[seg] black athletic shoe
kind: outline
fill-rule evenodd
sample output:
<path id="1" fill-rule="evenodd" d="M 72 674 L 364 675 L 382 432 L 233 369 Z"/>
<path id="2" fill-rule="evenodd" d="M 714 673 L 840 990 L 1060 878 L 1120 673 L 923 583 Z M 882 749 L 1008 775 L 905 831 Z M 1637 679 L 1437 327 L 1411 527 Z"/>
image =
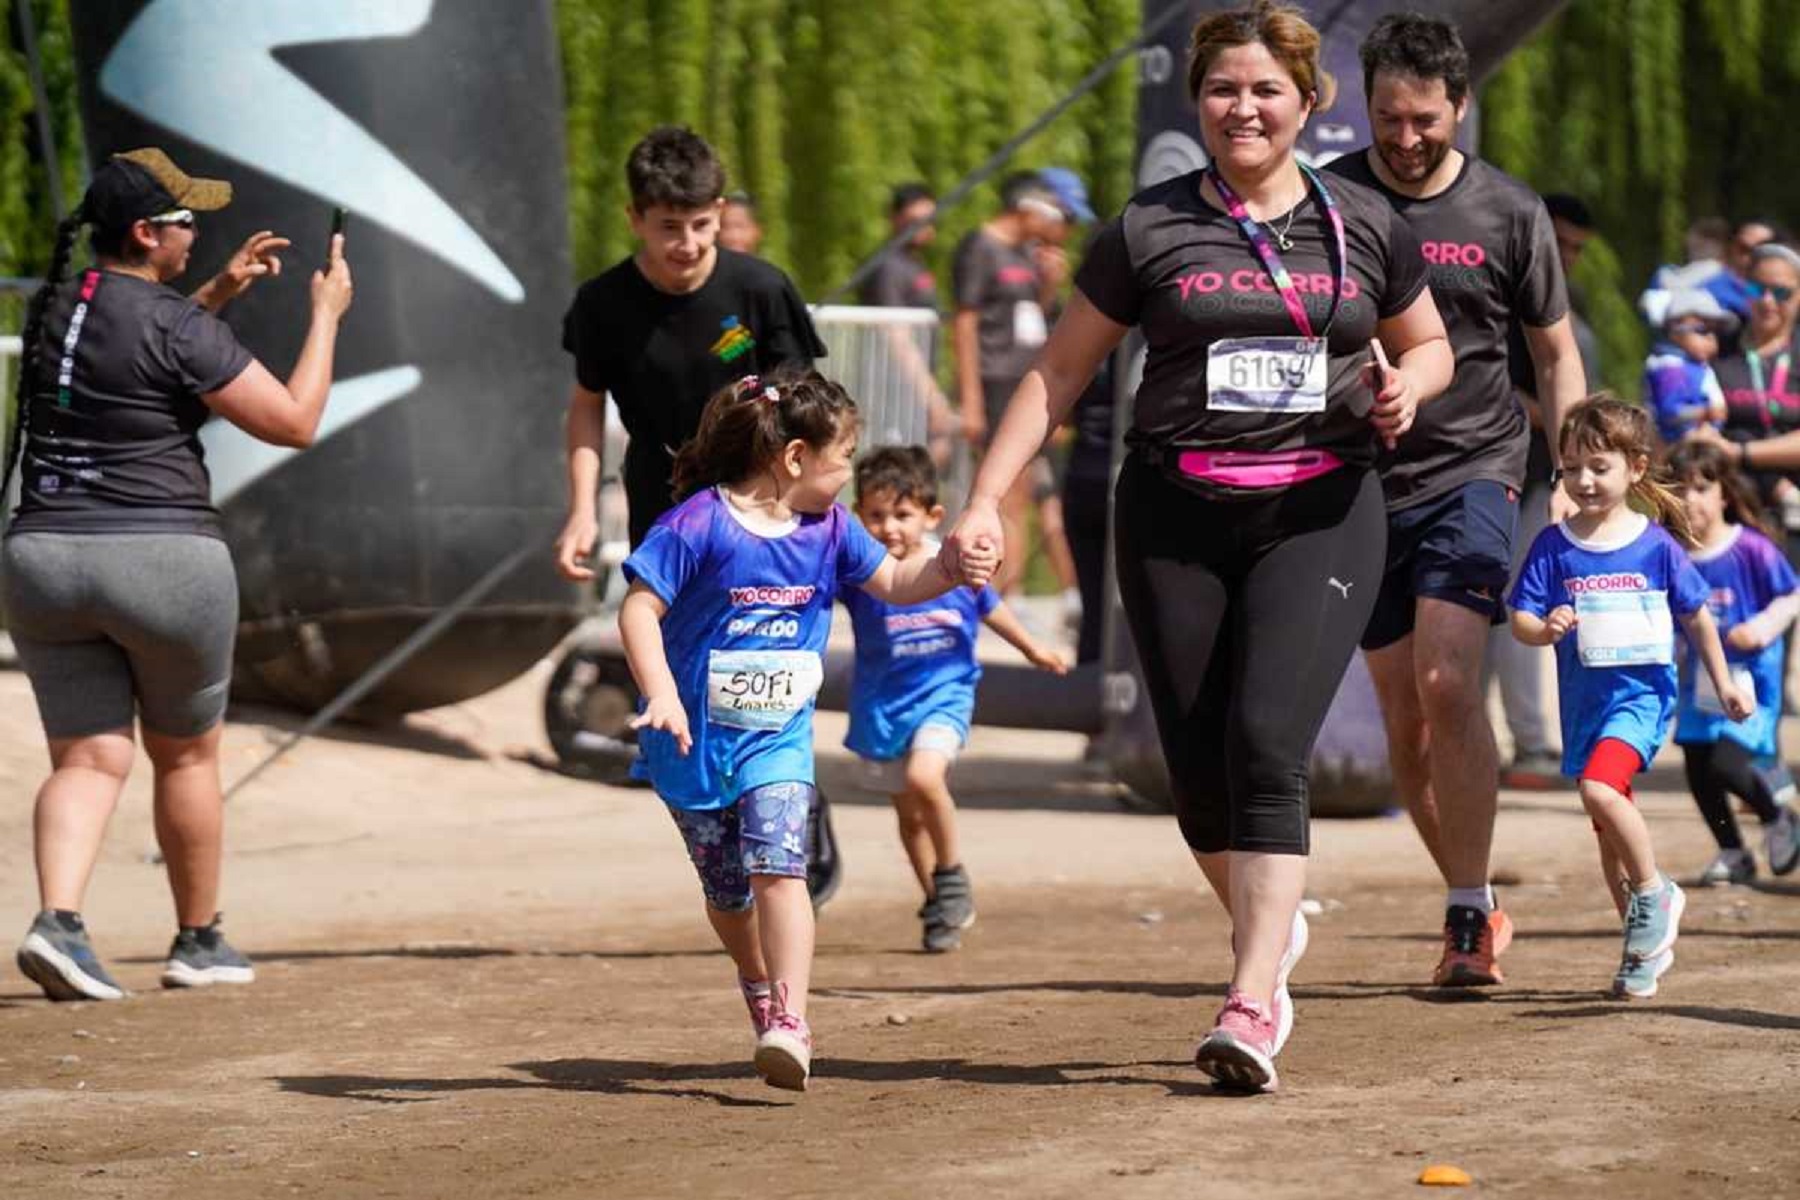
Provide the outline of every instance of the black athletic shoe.
<path id="1" fill-rule="evenodd" d="M 807 885 L 814 912 L 820 910 L 834 895 L 842 880 L 843 868 L 826 795 L 815 788 L 813 803 L 808 815 L 806 838 L 808 864 Z"/>
<path id="2" fill-rule="evenodd" d="M 207 927 L 181 929 L 173 941 L 161 979 L 164 988 L 204 987 L 219 983 L 247 984 L 254 981 L 254 971 L 250 961 L 226 942 L 219 930 L 220 918 L 217 914 Z"/>
<path id="3" fill-rule="evenodd" d="M 80 916 L 73 913 L 57 913 L 46 910 L 37 915 L 16 955 L 17 966 L 54 1001 L 117 1000 L 125 998 L 126 992 L 111 978 L 94 951 Z"/>

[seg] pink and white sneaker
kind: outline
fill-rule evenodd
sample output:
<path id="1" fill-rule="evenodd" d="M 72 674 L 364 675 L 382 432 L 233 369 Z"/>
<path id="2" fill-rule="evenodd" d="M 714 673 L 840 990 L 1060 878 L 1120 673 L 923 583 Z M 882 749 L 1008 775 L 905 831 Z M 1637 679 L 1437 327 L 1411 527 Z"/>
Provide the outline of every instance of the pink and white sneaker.
<path id="1" fill-rule="evenodd" d="M 1195 1055 L 1196 1066 L 1222 1087 L 1251 1092 L 1268 1092 L 1277 1089 L 1278 1079 L 1274 1064 L 1278 1024 L 1275 1014 L 1231 988 L 1213 1030 L 1200 1042 Z"/>
<path id="2" fill-rule="evenodd" d="M 772 1014 L 772 992 L 770 983 L 766 980 L 754 981 L 740 977 L 739 986 L 749 1012 L 755 1036 L 759 1039 L 770 1026 Z"/>
<path id="3" fill-rule="evenodd" d="M 768 1026 L 759 1037 L 754 1059 L 755 1067 L 768 1085 L 786 1090 L 805 1091 L 808 1085 L 813 1041 L 808 1025 L 803 1018 L 783 1011 L 774 1013 Z"/>
<path id="4" fill-rule="evenodd" d="M 1279 1054 L 1290 1036 L 1294 1025 L 1294 1008 L 1288 986 L 1290 975 L 1309 947 L 1310 935 L 1308 923 L 1303 913 L 1296 909 L 1290 931 L 1290 936 L 1279 964 L 1272 1001 L 1277 1030 L 1273 1053 Z M 1234 957 L 1236 952 L 1234 936 L 1232 946 Z"/>

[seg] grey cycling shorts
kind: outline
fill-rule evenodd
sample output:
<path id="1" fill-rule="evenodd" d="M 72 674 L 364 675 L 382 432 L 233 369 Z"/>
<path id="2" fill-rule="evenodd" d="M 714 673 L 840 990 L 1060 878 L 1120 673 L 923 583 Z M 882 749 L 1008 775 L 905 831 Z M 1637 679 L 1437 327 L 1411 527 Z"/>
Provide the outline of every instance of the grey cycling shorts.
<path id="1" fill-rule="evenodd" d="M 6 538 L 0 557 L 6 623 L 35 694 L 45 732 L 52 739 L 79 737 L 132 726 L 135 715 L 150 732 L 173 737 L 192 737 L 208 731 L 223 718 L 227 702 L 238 613 L 236 577 L 228 547 L 215 537 L 189 534 L 92 534 L 22 533 Z"/>

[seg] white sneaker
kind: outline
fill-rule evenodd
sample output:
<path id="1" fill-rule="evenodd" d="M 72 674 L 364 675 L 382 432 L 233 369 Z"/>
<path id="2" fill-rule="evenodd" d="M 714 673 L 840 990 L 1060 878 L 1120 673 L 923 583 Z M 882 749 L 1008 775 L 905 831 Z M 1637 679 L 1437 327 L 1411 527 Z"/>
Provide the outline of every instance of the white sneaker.
<path id="1" fill-rule="evenodd" d="M 1288 942 L 1279 966 L 1273 997 L 1277 1026 L 1273 1052 L 1278 1055 L 1291 1034 L 1294 1023 L 1294 1012 L 1292 999 L 1288 989 L 1288 977 L 1308 948 L 1310 940 L 1309 927 L 1304 915 L 1296 908 Z"/>
<path id="2" fill-rule="evenodd" d="M 1729 849 L 1720 851 L 1699 874 L 1695 880 L 1698 887 L 1719 887 L 1747 883 L 1754 879 L 1757 870 L 1754 859 L 1747 849 Z M 1771 843 L 1776 826 L 1770 826 Z"/>

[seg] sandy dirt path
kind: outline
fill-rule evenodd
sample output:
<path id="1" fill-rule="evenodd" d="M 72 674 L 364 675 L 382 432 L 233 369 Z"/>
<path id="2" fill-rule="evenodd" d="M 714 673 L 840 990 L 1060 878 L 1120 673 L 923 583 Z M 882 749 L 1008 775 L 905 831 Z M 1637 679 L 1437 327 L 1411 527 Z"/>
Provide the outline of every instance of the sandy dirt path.
<path id="1" fill-rule="evenodd" d="M 917 954 L 916 898 L 883 799 L 854 789 L 837 716 L 820 718 L 821 772 L 835 799 L 850 876 L 822 922 L 814 1020 L 821 1046 L 815 1089 L 800 1099 L 757 1082 L 729 961 L 713 949 L 678 838 L 652 795 L 550 774 L 514 756 L 535 744 L 541 670 L 498 694 L 380 730 L 310 741 L 231 806 L 226 927 L 260 969 L 256 986 L 177 995 L 155 987 L 171 919 L 161 871 L 142 861 L 150 842 L 146 771 L 132 780 L 86 909 L 97 943 L 135 999 L 123 1004 L 48 1005 L 7 963 L 0 970 L 0 1197 L 532 1196 L 841 1197 L 1375 1197 L 1407 1193 L 1425 1163 L 1461 1164 L 1484 1195 L 1800 1196 L 1800 879 L 1693 895 L 1676 966 L 1655 1001 L 1625 1005 L 1601 997 L 1617 957 L 1616 923 L 1596 883 L 1586 824 L 1572 795 L 1505 794 L 1497 859 L 1522 936 L 1506 960 L 1512 983 L 1484 998 L 1448 1002 L 1419 986 L 1434 960 L 1442 894 L 1403 819 L 1318 824 L 1312 893 L 1327 906 L 1294 984 L 1299 1022 L 1273 1098 L 1221 1097 L 1191 1067 L 1192 1048 L 1224 994 L 1227 930 L 1166 818 L 1127 813 L 1080 765 L 1078 738 L 980 729 L 956 780 L 981 918 L 960 954 Z M 34 907 L 28 800 L 43 767 L 28 689 L 20 674 L 0 671 L 1 898 L 21 934 Z M 1642 799 L 1668 864 L 1688 874 L 1707 858 L 1708 839 L 1672 773 L 1658 773 Z M 244 772 L 291 721 L 252 710 L 228 729 L 227 779 Z"/>

